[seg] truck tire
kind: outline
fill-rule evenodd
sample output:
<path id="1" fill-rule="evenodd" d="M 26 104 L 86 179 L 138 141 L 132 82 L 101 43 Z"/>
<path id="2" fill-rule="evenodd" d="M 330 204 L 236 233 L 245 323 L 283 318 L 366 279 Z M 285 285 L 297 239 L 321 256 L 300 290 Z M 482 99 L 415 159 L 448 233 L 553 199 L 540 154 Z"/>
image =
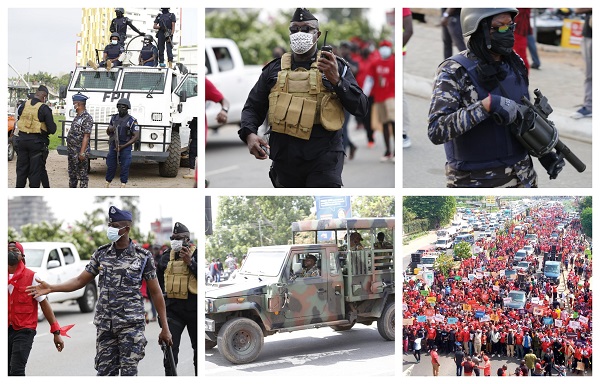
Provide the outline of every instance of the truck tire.
<path id="1" fill-rule="evenodd" d="M 335 331 L 339 331 L 337 332 L 351 330 L 356 323 L 354 321 L 353 323 L 346 325 L 335 325 L 330 327 Z"/>
<path id="2" fill-rule="evenodd" d="M 161 177 L 168 177 L 172 178 L 177 176 L 180 164 L 181 150 L 181 146 L 179 132 L 173 130 L 171 133 L 171 143 L 168 150 L 168 157 L 166 161 L 159 164 L 159 173 Z"/>
<path id="3" fill-rule="evenodd" d="M 252 320 L 244 318 L 234 318 L 225 323 L 219 332 L 217 339 L 220 353 L 233 364 L 243 364 L 252 362 L 257 358 L 261 351 L 264 342 L 264 338 L 262 330 L 258 324 Z"/>
<path id="4" fill-rule="evenodd" d="M 83 296 L 77 299 L 78 304 L 82 313 L 88 313 L 94 311 L 97 298 L 97 291 L 95 286 L 93 283 L 89 283 L 85 288 Z"/>
<path id="5" fill-rule="evenodd" d="M 390 341 L 395 341 L 395 304 L 392 300 L 392 302 L 388 302 L 383 311 L 380 318 L 377 321 L 377 327 L 378 331 L 383 338 Z"/>
<path id="6" fill-rule="evenodd" d="M 218 344 L 216 343 L 218 342 L 205 339 L 205 350 L 209 350 L 213 348 Z"/>
<path id="7" fill-rule="evenodd" d="M 8 139 L 8 161 L 12 161 L 14 158 L 15 153 L 14 142 L 14 136 L 10 136 Z"/>

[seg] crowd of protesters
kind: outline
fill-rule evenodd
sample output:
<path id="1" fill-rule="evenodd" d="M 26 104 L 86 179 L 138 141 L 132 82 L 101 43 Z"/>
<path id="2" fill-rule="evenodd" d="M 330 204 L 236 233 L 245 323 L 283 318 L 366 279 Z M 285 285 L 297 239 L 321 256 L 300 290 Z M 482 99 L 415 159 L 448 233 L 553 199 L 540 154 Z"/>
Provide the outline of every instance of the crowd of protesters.
<path id="1" fill-rule="evenodd" d="M 457 375 L 477 374 L 491 375 L 490 360 L 515 359 L 519 367 L 513 372 L 508 372 L 505 365 L 497 370 L 497 375 L 564 375 L 568 369 L 573 374 L 587 374 L 592 365 L 592 293 L 590 285 L 592 271 L 591 246 L 582 233 L 579 219 L 568 214 L 561 205 L 533 207 L 514 217 L 498 230 L 495 236 L 482 238 L 475 243 L 473 256 L 456 263 L 446 277 L 436 271 L 432 282 L 421 275 L 406 276 L 403 288 L 403 347 L 405 355 L 413 352 L 418 363 L 422 352 L 429 352 L 436 346 L 440 354 L 452 354 L 457 366 Z M 541 273 L 524 274 L 508 273 L 515 270 L 514 253 L 528 244 L 525 234 L 537 234 L 533 253 L 526 257 L 538 271 L 546 254 L 553 253 L 562 263 L 561 280 L 554 284 Z M 526 291 L 527 298 L 524 309 L 510 308 L 508 293 L 512 290 Z"/>

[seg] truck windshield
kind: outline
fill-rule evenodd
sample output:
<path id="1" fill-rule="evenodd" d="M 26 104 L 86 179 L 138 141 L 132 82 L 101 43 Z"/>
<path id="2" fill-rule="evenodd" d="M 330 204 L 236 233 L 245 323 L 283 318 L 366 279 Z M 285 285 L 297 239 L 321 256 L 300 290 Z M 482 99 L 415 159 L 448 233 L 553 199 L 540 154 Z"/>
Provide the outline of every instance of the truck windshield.
<path id="1" fill-rule="evenodd" d="M 113 76 L 99 75 L 99 72 L 93 71 L 80 71 L 73 86 L 73 90 L 113 90 L 115 87 L 117 77 Z"/>
<path id="2" fill-rule="evenodd" d="M 436 259 L 437 258 L 431 257 L 423 257 L 422 260 L 422 264 L 429 265 L 433 265 Z"/>
<path id="3" fill-rule="evenodd" d="M 24 251 L 25 256 L 26 254 L 26 262 L 27 267 L 41 267 L 42 260 L 45 252 L 43 249 L 29 249 L 25 248 Z"/>
<path id="4" fill-rule="evenodd" d="M 560 272 L 560 266 L 557 264 L 548 264 L 548 262 L 545 266 L 544 270 L 546 273 L 559 274 Z"/>
<path id="5" fill-rule="evenodd" d="M 249 253 L 240 271 L 241 274 L 268 276 L 275 277 L 279 275 L 283 263 L 286 258 L 287 252 L 283 250 L 279 251 L 262 251 Z"/>
<path id="6" fill-rule="evenodd" d="M 125 71 L 123 75 L 123 79 L 121 87 L 121 91 L 147 91 L 151 90 L 155 93 L 161 93 L 164 91 L 165 83 L 165 72 L 129 72 Z"/>

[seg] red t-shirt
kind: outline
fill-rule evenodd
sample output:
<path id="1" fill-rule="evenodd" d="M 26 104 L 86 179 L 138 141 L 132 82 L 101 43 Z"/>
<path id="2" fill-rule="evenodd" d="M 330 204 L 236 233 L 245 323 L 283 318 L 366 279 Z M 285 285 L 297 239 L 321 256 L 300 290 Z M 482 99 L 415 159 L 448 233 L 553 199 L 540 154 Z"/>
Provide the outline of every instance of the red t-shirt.
<path id="1" fill-rule="evenodd" d="M 205 77 L 205 101 L 221 102 L 222 101 L 224 97 L 220 91 Z M 205 134 L 206 132 L 205 138 L 206 138 L 208 130 L 208 124 L 206 114 L 205 115 Z"/>
<path id="2" fill-rule="evenodd" d="M 374 84 L 371 93 L 376 103 L 383 102 L 388 99 L 395 97 L 395 56 L 393 53 L 389 58 L 385 59 L 380 58 L 372 63 L 369 75 L 373 78 Z"/>

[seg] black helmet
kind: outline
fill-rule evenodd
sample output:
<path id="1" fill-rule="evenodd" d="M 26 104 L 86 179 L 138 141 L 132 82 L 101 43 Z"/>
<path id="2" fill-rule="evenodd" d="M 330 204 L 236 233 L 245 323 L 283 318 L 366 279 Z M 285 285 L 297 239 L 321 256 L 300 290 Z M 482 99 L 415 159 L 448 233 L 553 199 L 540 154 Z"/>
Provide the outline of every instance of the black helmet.
<path id="1" fill-rule="evenodd" d="M 124 14 L 124 8 L 115 8 L 115 12 L 118 13 Z"/>
<path id="2" fill-rule="evenodd" d="M 128 109 L 131 109 L 131 105 L 129 100 L 126 98 L 122 98 L 117 102 L 117 106 L 119 105 L 123 105 L 127 106 Z"/>
<path id="3" fill-rule="evenodd" d="M 153 42 L 153 37 L 150 35 L 146 34 L 143 39 L 144 42 L 147 41 L 151 43 Z"/>
<path id="4" fill-rule="evenodd" d="M 511 13 L 513 19 L 518 14 L 518 10 L 515 8 L 462 8 L 460 18 L 461 25 L 464 37 L 467 37 L 473 34 L 477 29 L 481 21 L 486 18 L 503 13 Z"/>
<path id="5" fill-rule="evenodd" d="M 117 37 L 119 40 L 120 42 L 120 34 L 116 32 L 112 32 L 114 33 L 111 33 L 110 39 L 112 40 L 113 37 Z"/>

